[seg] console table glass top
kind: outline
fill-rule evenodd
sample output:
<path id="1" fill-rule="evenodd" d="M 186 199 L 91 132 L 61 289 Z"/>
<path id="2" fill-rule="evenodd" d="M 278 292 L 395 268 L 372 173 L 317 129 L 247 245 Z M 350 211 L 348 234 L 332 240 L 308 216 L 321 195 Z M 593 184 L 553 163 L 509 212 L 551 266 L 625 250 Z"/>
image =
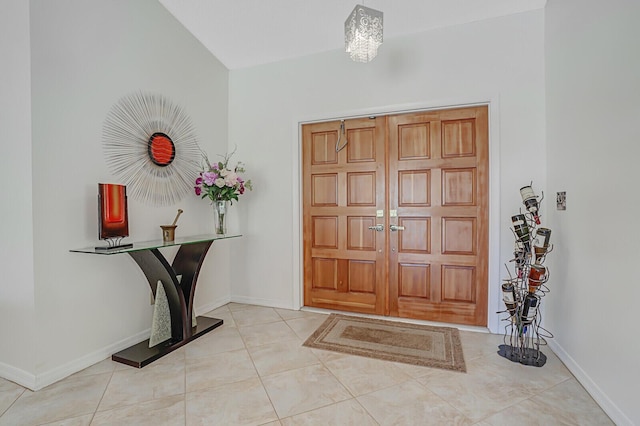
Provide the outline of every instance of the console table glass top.
<path id="1" fill-rule="evenodd" d="M 138 242 L 133 242 L 133 247 L 124 248 L 120 247 L 116 247 L 112 249 L 102 249 L 98 250 L 94 247 L 88 247 L 70 250 L 70 252 L 87 253 L 91 254 L 108 255 L 133 252 L 174 246 L 179 246 L 217 240 L 229 239 L 242 236 L 239 234 L 227 234 L 223 235 L 213 234 L 203 234 L 201 235 L 189 236 L 176 238 L 172 241 L 168 242 L 164 242 L 162 239 Z M 123 243 L 127 243 L 129 241 L 123 241 Z"/>

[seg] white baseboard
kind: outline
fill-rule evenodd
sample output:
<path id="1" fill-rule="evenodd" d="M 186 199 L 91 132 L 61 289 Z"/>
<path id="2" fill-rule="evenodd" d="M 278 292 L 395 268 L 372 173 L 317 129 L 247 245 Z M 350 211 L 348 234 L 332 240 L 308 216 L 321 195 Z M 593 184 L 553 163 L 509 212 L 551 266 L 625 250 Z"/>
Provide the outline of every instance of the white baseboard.
<path id="1" fill-rule="evenodd" d="M 236 303 L 246 304 L 253 305 L 258 305 L 268 307 L 283 309 L 293 310 L 291 304 L 282 303 L 281 301 L 266 299 L 248 297 L 240 296 L 231 296 L 231 302 Z"/>
<path id="2" fill-rule="evenodd" d="M 32 390 L 35 390 L 36 384 L 36 376 L 32 374 L 20 369 L 4 363 L 0 363 L 0 377 Z"/>
<path id="3" fill-rule="evenodd" d="M 224 297 L 226 298 L 221 298 L 207 304 L 194 307 L 194 311 L 196 316 L 205 314 L 211 311 L 227 304 L 231 302 L 231 297 Z"/>
<path id="4" fill-rule="evenodd" d="M 590 377 L 562 347 L 554 339 L 548 341 L 549 346 L 591 396 L 600 406 L 616 425 L 621 426 L 633 426 L 634 424 L 600 388 Z"/>
<path id="5" fill-rule="evenodd" d="M 105 347 L 86 355 L 71 361 L 38 375 L 34 375 L 8 365 L 0 363 L 0 377 L 7 379 L 33 391 L 39 390 L 71 375 L 110 357 L 112 354 L 138 343 L 148 338 L 150 334 L 150 328 L 135 335 Z"/>

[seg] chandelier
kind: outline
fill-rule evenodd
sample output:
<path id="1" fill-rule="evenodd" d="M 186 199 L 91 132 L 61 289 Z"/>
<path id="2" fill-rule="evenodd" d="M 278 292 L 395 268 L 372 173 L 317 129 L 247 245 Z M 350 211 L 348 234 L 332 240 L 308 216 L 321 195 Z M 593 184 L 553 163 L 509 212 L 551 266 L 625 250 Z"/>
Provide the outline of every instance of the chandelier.
<path id="1" fill-rule="evenodd" d="M 378 11 L 361 5 L 356 6 L 345 22 L 345 51 L 350 54 L 351 59 L 357 62 L 368 62 L 376 57 L 378 47 L 382 44 L 383 38 L 383 12 Z"/>

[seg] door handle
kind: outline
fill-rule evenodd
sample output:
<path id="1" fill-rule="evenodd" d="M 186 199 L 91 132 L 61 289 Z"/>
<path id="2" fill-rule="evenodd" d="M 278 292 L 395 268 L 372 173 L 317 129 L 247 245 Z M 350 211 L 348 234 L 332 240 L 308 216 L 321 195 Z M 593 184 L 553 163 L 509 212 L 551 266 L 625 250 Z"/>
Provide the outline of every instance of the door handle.
<path id="1" fill-rule="evenodd" d="M 378 224 L 374 226 L 369 226 L 368 229 L 373 230 L 380 232 L 382 232 L 384 229 L 384 225 L 380 224 Z"/>
<path id="2" fill-rule="evenodd" d="M 404 226 L 390 225 L 390 230 L 393 232 L 398 231 L 402 231 L 406 228 Z"/>

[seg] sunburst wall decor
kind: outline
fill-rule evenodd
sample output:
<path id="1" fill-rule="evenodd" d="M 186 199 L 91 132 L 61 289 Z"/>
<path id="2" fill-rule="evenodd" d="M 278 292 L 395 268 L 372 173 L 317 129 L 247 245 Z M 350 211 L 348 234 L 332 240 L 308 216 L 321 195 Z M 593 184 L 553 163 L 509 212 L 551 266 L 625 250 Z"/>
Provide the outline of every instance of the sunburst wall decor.
<path id="1" fill-rule="evenodd" d="M 108 167 L 128 188 L 131 197 L 144 203 L 159 206 L 174 205 L 193 189 L 193 183 L 197 177 L 202 156 L 191 120 L 181 107 L 174 104 L 163 95 L 140 92 L 122 97 L 109 111 L 103 127 L 103 148 Z"/>

